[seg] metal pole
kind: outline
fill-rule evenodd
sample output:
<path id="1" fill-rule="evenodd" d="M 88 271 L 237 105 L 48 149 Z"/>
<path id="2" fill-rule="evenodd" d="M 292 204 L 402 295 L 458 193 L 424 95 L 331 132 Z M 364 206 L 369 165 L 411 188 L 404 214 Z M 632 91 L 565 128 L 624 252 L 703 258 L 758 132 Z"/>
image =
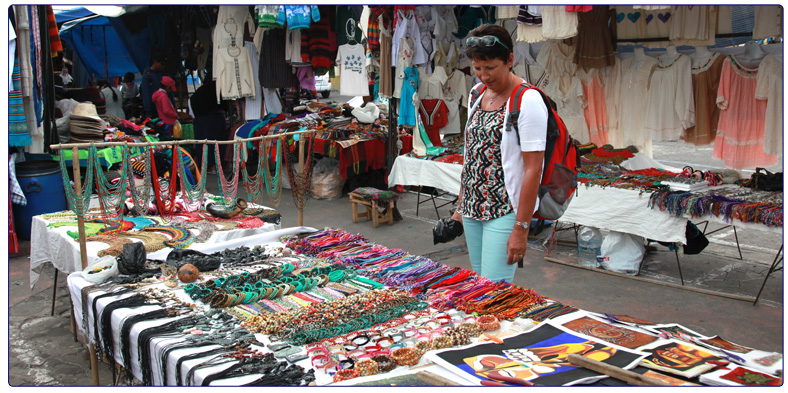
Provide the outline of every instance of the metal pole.
<path id="1" fill-rule="evenodd" d="M 303 179 L 306 179 L 306 175 L 303 173 L 304 169 L 305 151 L 304 152 L 305 147 L 304 138 L 299 138 L 299 157 L 298 172 Z M 298 225 L 303 227 L 303 213 L 304 199 L 306 195 L 307 190 L 305 189 L 301 191 L 301 195 L 297 202 L 298 214 Z M 305 185 L 305 187 L 309 187 L 312 185 Z"/>

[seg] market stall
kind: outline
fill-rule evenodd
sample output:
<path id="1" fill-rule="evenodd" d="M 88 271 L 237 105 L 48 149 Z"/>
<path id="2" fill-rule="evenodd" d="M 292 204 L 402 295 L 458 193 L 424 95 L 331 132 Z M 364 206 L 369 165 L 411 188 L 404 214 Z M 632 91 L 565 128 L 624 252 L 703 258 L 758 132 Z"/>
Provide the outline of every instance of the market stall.
<path id="1" fill-rule="evenodd" d="M 73 273 L 68 279 L 80 337 L 86 345 L 93 345 L 101 357 L 122 366 L 126 373 L 150 385 L 319 385 L 373 384 L 428 367 L 450 384 L 464 386 L 493 385 L 545 385 L 550 386 L 603 383 L 608 374 L 577 366 L 566 355 L 574 354 L 602 362 L 610 369 L 627 370 L 674 384 L 720 384 L 732 386 L 782 383 L 777 371 L 781 369 L 782 355 L 743 347 L 717 336 L 707 337 L 675 324 L 650 322 L 627 316 L 590 312 L 543 297 L 531 290 L 504 283 L 493 283 L 468 271 L 366 241 L 363 237 L 330 227 L 321 231 L 303 227 L 280 230 L 203 250 L 206 254 L 223 260 L 220 269 L 200 271 L 200 279 L 168 288 L 157 278 L 138 281 L 140 277 L 106 275 L 104 284 L 87 273 Z M 179 264 L 177 260 L 160 264 L 162 272 Z M 682 362 L 666 361 L 676 355 L 687 354 Z M 169 316 L 164 306 L 181 312 L 175 317 Z M 748 375 L 753 378 L 733 378 L 737 375 Z"/>

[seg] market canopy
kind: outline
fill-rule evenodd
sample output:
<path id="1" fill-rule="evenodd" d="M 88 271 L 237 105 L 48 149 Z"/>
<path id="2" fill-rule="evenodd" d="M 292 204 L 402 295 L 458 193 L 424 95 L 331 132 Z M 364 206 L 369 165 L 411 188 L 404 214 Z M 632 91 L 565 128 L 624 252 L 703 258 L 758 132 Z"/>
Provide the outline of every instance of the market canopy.
<path id="1" fill-rule="evenodd" d="M 131 40 L 121 38 L 110 18 L 96 15 L 71 20 L 63 24 L 60 30 L 60 37 L 75 53 L 81 60 L 90 74 L 94 74 L 100 77 L 121 77 L 128 72 L 136 73 L 144 69 L 145 60 L 135 59 L 127 48 L 126 42 Z M 145 46 L 146 50 L 150 46 Z"/>

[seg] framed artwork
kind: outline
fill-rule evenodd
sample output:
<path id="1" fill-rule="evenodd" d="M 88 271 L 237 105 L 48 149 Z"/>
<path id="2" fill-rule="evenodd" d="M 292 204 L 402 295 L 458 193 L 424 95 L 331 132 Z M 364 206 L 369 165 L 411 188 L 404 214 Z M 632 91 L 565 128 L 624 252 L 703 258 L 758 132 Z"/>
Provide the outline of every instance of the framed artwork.
<path id="1" fill-rule="evenodd" d="M 601 342 L 593 337 L 577 333 L 548 321 L 528 331 L 504 339 L 503 344 L 491 343 L 478 343 L 458 349 L 448 349 L 434 352 L 427 355 L 428 359 L 456 373 L 474 385 L 481 385 L 481 381 L 488 380 L 499 382 L 509 379 L 524 380 L 536 385 L 551 386 L 567 386 L 594 382 L 607 376 L 572 364 L 567 360 L 570 353 L 581 355 L 608 364 L 625 369 L 634 368 L 647 354 L 616 345 Z"/>
<path id="2" fill-rule="evenodd" d="M 782 386 L 782 379 L 778 377 L 760 372 L 749 368 L 739 366 L 722 368 L 701 376 L 699 381 L 702 383 L 715 386 Z"/>

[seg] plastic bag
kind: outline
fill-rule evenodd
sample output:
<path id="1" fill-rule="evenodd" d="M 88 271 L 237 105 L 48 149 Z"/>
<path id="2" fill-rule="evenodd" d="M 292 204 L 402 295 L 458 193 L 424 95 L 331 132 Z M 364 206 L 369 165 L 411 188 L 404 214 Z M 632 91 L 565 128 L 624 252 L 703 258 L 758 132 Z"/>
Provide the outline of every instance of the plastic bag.
<path id="1" fill-rule="evenodd" d="M 116 257 L 107 255 L 99 259 L 94 263 L 86 267 L 82 272 L 82 274 L 85 280 L 94 284 L 102 283 L 114 276 L 118 275 L 118 264 Z"/>
<path id="2" fill-rule="evenodd" d="M 618 232 L 612 231 L 602 240 L 600 260 L 602 268 L 611 271 L 631 275 L 638 275 L 641 263 L 645 254 L 644 238 L 639 236 Z"/>
<path id="3" fill-rule="evenodd" d="M 123 245 L 122 253 L 117 257 L 118 263 L 118 269 L 120 273 L 125 275 L 140 274 L 146 270 L 144 266 L 146 262 L 146 253 L 143 242 L 131 242 Z"/>
<path id="4" fill-rule="evenodd" d="M 578 264 L 588 267 L 595 268 L 599 268 L 599 258 L 603 237 L 599 229 L 593 227 L 583 226 L 578 233 Z"/>
<path id="5" fill-rule="evenodd" d="M 221 259 L 195 250 L 185 249 L 173 249 L 167 256 L 166 263 L 178 269 L 186 264 L 192 264 L 201 272 L 211 271 L 219 268 L 221 264 Z"/>
<path id="6" fill-rule="evenodd" d="M 341 177 L 340 172 L 340 164 L 339 160 L 330 157 L 326 157 L 319 160 L 315 164 L 314 171 L 312 175 L 312 191 L 314 199 L 334 199 L 342 196 L 342 190 L 344 185 L 344 181 Z"/>
<path id="7" fill-rule="evenodd" d="M 449 242 L 462 235 L 464 231 L 462 222 L 448 218 L 442 218 L 437 222 L 433 228 L 433 236 L 434 244 Z"/>

